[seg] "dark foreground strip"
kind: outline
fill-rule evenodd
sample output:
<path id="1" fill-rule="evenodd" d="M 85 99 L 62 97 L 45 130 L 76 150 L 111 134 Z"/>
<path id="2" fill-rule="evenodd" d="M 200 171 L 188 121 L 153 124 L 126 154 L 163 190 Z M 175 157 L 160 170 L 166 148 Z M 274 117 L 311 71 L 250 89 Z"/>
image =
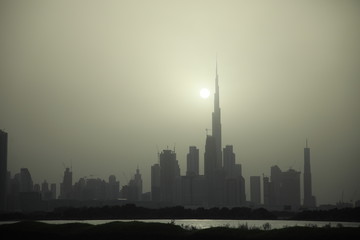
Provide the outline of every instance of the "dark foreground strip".
<path id="1" fill-rule="evenodd" d="M 184 229 L 173 224 L 135 222 L 112 222 L 104 224 L 96 225 L 81 223 L 55 224 L 49 224 L 33 221 L 25 221 L 16 223 L 0 225 L 0 236 L 7 236 L 7 238 L 20 239 L 20 238 L 27 239 L 33 238 L 37 240 L 42 239 L 60 239 L 64 240 L 75 239 L 84 239 L 88 240 L 95 239 L 142 239 L 147 240 L 154 239 L 158 240 L 163 239 L 177 240 L 175 239 L 216 239 L 220 240 L 229 239 L 250 239 L 254 240 L 259 239 L 292 239 L 290 240 L 311 239 L 360 239 L 360 228 L 324 228 L 302 227 L 292 227 L 280 229 L 267 230 L 253 229 L 235 228 L 217 227 L 199 230 L 195 229 Z"/>

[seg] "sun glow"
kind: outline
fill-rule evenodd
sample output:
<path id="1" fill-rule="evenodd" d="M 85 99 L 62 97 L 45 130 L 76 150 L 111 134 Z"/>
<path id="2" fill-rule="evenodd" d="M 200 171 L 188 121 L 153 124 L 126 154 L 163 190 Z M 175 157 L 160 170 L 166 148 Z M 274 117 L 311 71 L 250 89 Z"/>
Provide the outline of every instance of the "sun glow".
<path id="1" fill-rule="evenodd" d="M 200 97 L 206 99 L 209 97 L 210 93 L 210 91 L 206 88 L 202 88 L 200 91 Z"/>

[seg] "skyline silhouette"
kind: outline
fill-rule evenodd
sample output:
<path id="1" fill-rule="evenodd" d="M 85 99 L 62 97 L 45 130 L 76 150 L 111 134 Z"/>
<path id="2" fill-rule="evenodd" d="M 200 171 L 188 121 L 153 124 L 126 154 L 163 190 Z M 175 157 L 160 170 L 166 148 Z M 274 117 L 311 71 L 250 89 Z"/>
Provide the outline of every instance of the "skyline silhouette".
<path id="1" fill-rule="evenodd" d="M 109 182 L 89 175 L 73 182 L 73 175 L 72 168 L 65 168 L 63 180 L 59 185 L 60 195 L 57 194 L 56 183 L 51 183 L 51 191 L 46 180 L 41 184 L 34 184 L 28 168 L 21 168 L 20 173 L 12 176 L 10 172 L 5 171 L 7 164 L 7 132 L 0 131 L 0 161 L 2 168 L 0 179 L 1 193 L 7 193 L 1 195 L 1 208 L 12 211 L 18 209 L 25 211 L 46 210 L 48 211 L 56 206 L 80 206 L 76 201 L 82 201 L 86 207 L 87 201 L 100 201 L 98 204 L 108 204 L 101 201 L 114 201 L 110 204 L 123 204 L 127 202 L 148 206 L 164 207 L 181 205 L 187 207 L 204 207 L 208 208 L 215 207 L 250 207 L 257 208 L 261 207 L 271 210 L 299 211 L 303 209 L 325 209 L 351 207 L 360 206 L 360 199 L 350 203 L 345 203 L 342 199 L 334 205 L 328 204 L 316 205 L 316 198 L 312 193 L 312 183 L 310 150 L 307 138 L 304 150 L 303 196 L 301 196 L 300 172 L 290 168 L 286 171 L 282 171 L 276 164 L 270 167 L 270 176 L 262 176 L 262 185 L 260 176 L 250 176 L 250 199 L 246 197 L 246 181 L 242 174 L 242 165 L 236 162 L 236 155 L 233 151 L 233 145 L 227 145 L 222 149 L 220 97 L 218 67 L 217 58 L 216 60 L 214 106 L 212 114 L 212 136 L 206 130 L 205 151 L 203 160 L 204 170 L 204 175 L 199 173 L 199 149 L 195 146 L 189 146 L 189 152 L 187 156 L 187 167 L 186 175 L 181 175 L 179 164 L 174 145 L 174 150 L 166 149 L 158 153 L 158 161 L 151 166 L 151 192 L 143 192 L 143 182 L 138 165 L 133 178 L 127 183 L 121 185 L 114 175 L 109 176 Z M 45 205 L 40 201 L 53 200 L 60 199 L 58 204 Z M 61 200 L 66 200 L 62 204 Z"/>
<path id="2" fill-rule="evenodd" d="M 47 2 L 17 3 L 5 0 L 0 3 L 0 79 L 0 128 L 8 133 L 8 169 L 13 174 L 21 172 L 21 168 L 28 168 L 34 183 L 61 183 L 66 166 L 73 169 L 73 182 L 86 176 L 105 179 L 113 174 L 122 186 L 128 183 L 138 166 L 142 175 L 144 192 L 150 192 L 151 166 L 158 160 L 157 151 L 175 147 L 181 177 L 186 175 L 189 146 L 196 146 L 199 151 L 199 174 L 204 175 L 204 159 L 207 129 L 214 130 L 210 114 L 214 109 L 214 58 L 217 51 L 219 63 L 218 73 L 221 78 L 221 149 L 232 144 L 236 164 L 241 164 L 245 184 L 246 198 L 250 200 L 250 176 L 270 176 L 270 167 L 276 165 L 285 172 L 290 168 L 301 172 L 300 185 L 303 190 L 304 142 L 308 137 L 311 150 L 312 195 L 316 196 L 317 205 L 342 201 L 349 202 L 359 199 L 360 137 L 360 81 L 360 29 L 359 3 L 347 1 L 336 2 L 320 1 L 314 3 L 298 1 L 290 4 L 285 1 L 262 3 L 239 1 L 201 1 L 193 2 L 153 0 L 141 2 L 125 1 L 102 3 L 94 1 L 60 2 Z M 206 87 L 211 93 L 208 99 L 201 98 L 198 91 Z"/>

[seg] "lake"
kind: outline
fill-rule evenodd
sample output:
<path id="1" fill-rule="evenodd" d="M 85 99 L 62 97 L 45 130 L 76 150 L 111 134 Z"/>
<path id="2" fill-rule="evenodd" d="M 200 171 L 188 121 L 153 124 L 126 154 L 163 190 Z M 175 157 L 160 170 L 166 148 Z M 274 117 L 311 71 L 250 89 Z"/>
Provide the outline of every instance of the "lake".
<path id="1" fill-rule="evenodd" d="M 116 220 L 112 219 L 110 220 L 40 220 L 38 221 L 51 224 L 61 224 L 78 222 L 79 223 L 86 223 L 96 225 L 116 221 L 124 222 L 133 221 L 149 222 L 170 223 L 173 221 L 174 224 L 184 227 L 193 227 L 199 229 L 203 229 L 213 227 L 226 227 L 237 228 L 241 226 L 247 225 L 248 229 L 255 227 L 263 229 L 263 226 L 266 225 L 270 227 L 270 229 L 277 229 L 286 227 L 297 226 L 311 226 L 322 227 L 327 226 L 336 227 L 340 226 L 347 227 L 360 227 L 360 222 L 340 222 L 318 221 L 309 221 L 287 220 L 231 220 L 197 219 L 181 219 L 177 220 L 163 219 L 148 219 L 126 220 Z M 17 221 L 0 222 L 0 224 L 13 223 Z"/>

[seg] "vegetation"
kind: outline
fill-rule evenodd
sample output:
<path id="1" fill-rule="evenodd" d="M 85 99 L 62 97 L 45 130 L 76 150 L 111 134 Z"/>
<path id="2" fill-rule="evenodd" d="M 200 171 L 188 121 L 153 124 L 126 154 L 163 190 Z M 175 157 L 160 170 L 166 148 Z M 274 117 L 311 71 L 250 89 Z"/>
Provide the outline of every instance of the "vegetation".
<path id="1" fill-rule="evenodd" d="M 303 211 L 298 213 L 294 216 L 291 218 L 294 220 L 306 220 L 337 221 L 353 221 L 355 222 L 360 221 L 360 206 L 355 208 L 331 209 L 332 210 L 321 210 Z"/>
<path id="2" fill-rule="evenodd" d="M 214 208 L 206 209 L 202 208 L 192 209 L 188 209 L 181 206 L 156 209 L 138 207 L 132 204 L 120 206 L 88 207 L 77 208 L 73 207 L 68 207 L 58 208 L 51 212 L 8 212 L 0 213 L 0 221 L 21 220 L 70 220 L 83 219 L 87 220 L 102 219 L 164 219 L 223 219 L 246 220 L 271 220 L 278 219 L 322 221 L 347 221 L 360 222 L 360 207 L 355 208 L 335 209 L 323 211 L 319 210 L 307 211 L 303 211 L 298 213 L 292 212 L 270 212 L 263 208 L 253 209 L 245 207 L 225 208 Z"/>
<path id="3" fill-rule="evenodd" d="M 173 224 L 135 222 L 137 221 L 127 222 L 112 222 L 99 225 L 95 225 L 80 223 L 56 224 L 48 224 L 32 221 L 27 221 L 10 224 L 6 224 L 0 225 L 0 235 L 15 238 L 25 238 L 29 239 L 34 238 L 38 240 L 43 239 L 89 239 L 87 240 L 96 239 L 155 239 L 159 240 L 164 239 L 218 239 L 222 238 L 231 239 L 291 239 L 297 240 L 304 239 L 360 239 L 360 228 L 352 228 L 338 227 L 334 228 L 300 227 L 292 227 L 280 229 L 265 230 L 258 228 L 250 229 L 244 226 L 239 226 L 238 228 L 218 227 L 205 229 L 183 228 Z"/>
<path id="4" fill-rule="evenodd" d="M 194 209 L 187 209 L 181 206 L 157 209 L 153 209 L 138 207 L 132 204 L 121 206 L 116 206 L 73 208 L 60 208 L 56 209 L 52 212 L 20 213 L 5 213 L 0 215 L 0 220 L 35 220 L 58 219 L 85 219 L 89 220 L 94 219 L 168 219 L 266 219 L 264 220 L 276 219 L 275 215 L 263 208 L 257 209 L 252 209 L 244 207 L 239 207 L 230 209 L 226 208 L 216 208 L 206 209 L 202 208 Z"/>

